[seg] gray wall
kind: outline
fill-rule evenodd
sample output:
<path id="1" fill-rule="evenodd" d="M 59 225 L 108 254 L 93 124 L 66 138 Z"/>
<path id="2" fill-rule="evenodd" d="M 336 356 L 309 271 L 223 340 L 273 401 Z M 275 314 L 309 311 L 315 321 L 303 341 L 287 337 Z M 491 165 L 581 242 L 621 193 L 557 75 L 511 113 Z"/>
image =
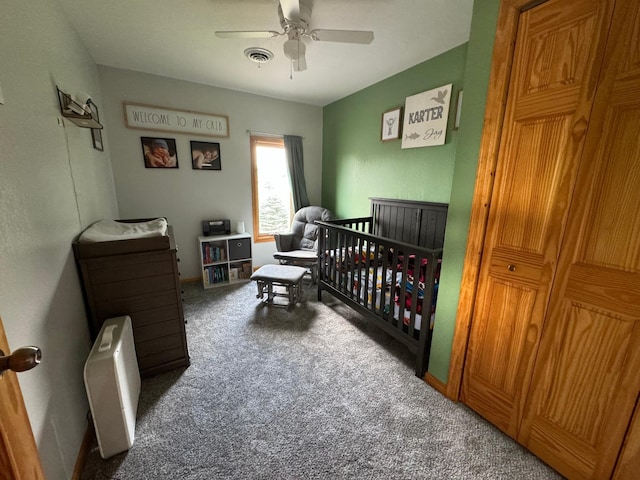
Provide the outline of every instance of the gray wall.
<path id="1" fill-rule="evenodd" d="M 43 352 L 42 364 L 35 369 L 18 375 L 47 479 L 70 479 L 85 429 L 88 408 L 82 377 L 82 368 L 91 345 L 71 245 L 78 233 L 95 220 L 117 216 L 117 207 L 108 148 L 103 152 L 92 149 L 90 130 L 62 120 L 57 102 L 56 85 L 74 95 L 80 92 L 89 92 L 98 104 L 102 104 L 97 67 L 55 3 L 48 0 L 32 0 L 28 2 L 2 1 L 0 53 L 0 86 L 4 95 L 4 104 L 0 106 L 0 314 L 12 349 L 31 344 L 40 346 Z"/>
<path id="2" fill-rule="evenodd" d="M 99 70 L 104 100 L 101 110 L 108 125 L 116 190 L 122 218 L 135 218 L 164 215 L 174 227 L 179 250 L 182 279 L 200 277 L 199 254 L 196 237 L 201 234 L 201 220 L 230 217 L 234 229 L 236 221 L 244 221 L 248 232 L 252 232 L 252 210 L 250 144 L 248 130 L 271 133 L 300 135 L 304 138 L 305 174 L 310 201 L 319 203 L 321 192 L 321 170 L 322 108 L 284 101 L 146 74 L 100 66 Z M 123 105 L 125 101 L 181 110 L 229 116 L 229 138 L 222 138 L 127 128 L 124 120 Z M 172 138 L 176 140 L 179 169 L 161 169 L 145 168 L 143 160 L 140 140 L 142 136 Z M 190 140 L 220 143 L 222 169 L 218 171 L 204 171 L 191 169 Z M 274 242 L 253 244 L 254 267 L 273 262 Z"/>
<path id="3" fill-rule="evenodd" d="M 97 66 L 54 1 L 34 0 L 27 2 L 4 2 L 0 23 L 2 38 L 0 45 L 0 85 L 5 101 L 0 107 L 0 295 L 0 311 L 11 349 L 34 343 L 43 349 L 43 364 L 18 376 L 47 479 L 70 479 L 87 423 L 88 406 L 81 372 L 91 345 L 71 244 L 82 230 L 98 219 L 167 216 L 176 229 L 183 277 L 199 277 L 195 239 L 202 219 L 222 217 L 245 221 L 251 231 L 251 205 L 249 137 L 245 130 L 296 134 L 304 137 L 306 174 L 311 202 L 320 200 L 322 115 L 320 108 Z M 154 136 L 158 133 L 127 129 L 123 123 L 122 100 L 229 115 L 230 135 L 228 139 L 159 134 L 176 138 L 181 168 L 173 171 L 145 169 L 141 157 L 140 136 Z M 56 85 L 74 95 L 88 91 L 100 109 L 105 152 L 93 149 L 90 131 L 61 118 L 56 94 Z M 222 171 L 192 171 L 188 147 L 191 139 L 221 143 Z M 273 262 L 274 243 L 254 245 L 256 264 Z"/>

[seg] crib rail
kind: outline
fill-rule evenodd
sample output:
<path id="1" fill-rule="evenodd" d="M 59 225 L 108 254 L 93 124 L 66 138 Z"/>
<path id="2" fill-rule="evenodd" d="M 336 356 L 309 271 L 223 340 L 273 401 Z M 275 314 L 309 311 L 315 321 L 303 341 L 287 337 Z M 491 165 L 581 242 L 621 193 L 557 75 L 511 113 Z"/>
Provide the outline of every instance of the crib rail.
<path id="1" fill-rule="evenodd" d="M 353 229 L 364 233 L 373 234 L 373 217 L 369 216 L 370 217 L 364 217 L 341 219 L 335 219 L 328 222 L 333 225 L 340 226 Z"/>
<path id="2" fill-rule="evenodd" d="M 315 222 L 319 227 L 318 300 L 324 290 L 374 321 L 383 329 L 406 345 L 416 356 L 416 375 L 422 377 L 427 369 L 431 339 L 431 308 L 433 304 L 438 264 L 443 249 L 428 249 L 370 234 L 373 222 L 371 217 Z M 418 314 L 418 305 L 422 305 L 422 315 Z M 424 292 L 422 298 L 418 298 L 420 292 Z"/>

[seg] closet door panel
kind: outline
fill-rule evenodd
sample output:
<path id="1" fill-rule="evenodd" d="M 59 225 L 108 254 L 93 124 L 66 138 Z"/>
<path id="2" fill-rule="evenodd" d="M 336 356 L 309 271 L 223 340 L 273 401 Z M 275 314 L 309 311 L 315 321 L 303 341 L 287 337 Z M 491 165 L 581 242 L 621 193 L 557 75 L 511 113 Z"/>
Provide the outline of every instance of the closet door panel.
<path id="1" fill-rule="evenodd" d="M 640 186 L 640 165 L 639 161 L 640 137 L 640 110 L 637 103 L 638 97 L 632 99 L 620 94 L 620 99 L 625 105 L 617 105 L 613 102 L 604 127 L 603 137 L 613 143 L 604 145 L 598 155 L 603 161 L 598 196 L 593 201 L 587 218 L 588 224 L 586 228 L 588 235 L 584 240 L 584 261 L 586 265 L 600 266 L 617 270 L 636 272 L 640 269 L 640 259 L 638 248 L 640 241 L 640 197 L 637 193 Z"/>
<path id="2" fill-rule="evenodd" d="M 481 347 L 473 353 L 475 361 L 473 367 L 470 371 L 473 376 L 473 388 L 466 389 L 464 401 L 485 412 L 485 417 L 501 429 L 508 430 L 512 419 L 512 406 L 520 388 L 520 378 L 519 365 L 512 359 L 521 357 L 527 348 L 527 332 L 526 328 L 536 297 L 536 290 L 528 287 L 518 286 L 511 282 L 490 278 L 487 293 L 490 297 L 483 300 L 483 310 L 477 313 L 477 318 L 483 327 L 475 330 L 475 343 Z"/>
<path id="3" fill-rule="evenodd" d="M 640 409 L 637 407 L 629 430 L 626 436 L 624 446 L 616 465 L 613 480 L 624 480 L 634 478 L 640 471 Z"/>
<path id="4" fill-rule="evenodd" d="M 515 253 L 528 252 L 540 255 L 540 261 L 546 249 L 549 237 L 553 234 L 556 206 L 566 194 L 562 185 L 564 170 L 564 152 L 570 140 L 569 133 L 572 111 L 563 116 L 517 122 L 509 132 L 511 137 L 505 155 L 514 160 L 505 163 L 501 175 L 500 195 L 497 199 L 501 208 L 496 213 L 496 242 L 498 247 L 511 248 Z"/>
<path id="5" fill-rule="evenodd" d="M 640 394 L 640 74 L 638 28 L 640 17 L 638 2 L 618 0 L 607 47 L 603 71 L 585 144 L 584 160 L 576 185 L 576 191 L 550 302 L 532 382 L 531 397 L 528 402 L 519 440 L 548 463 L 570 478 L 610 478 Z"/>
<path id="6" fill-rule="evenodd" d="M 521 14 L 494 186 L 465 365 L 461 398 L 464 402 L 509 435 L 516 439 L 531 377 L 576 177 L 603 51 L 601 44 L 610 22 L 610 2 L 587 0 L 568 2 L 551 0 Z"/>
<path id="7" fill-rule="evenodd" d="M 637 318 L 605 310 L 601 305 L 582 304 L 567 297 L 554 323 L 545 329 L 543 341 L 551 344 L 540 352 L 545 359 L 544 367 L 536 370 L 537 379 L 532 389 L 534 393 L 530 423 L 524 421 L 520 441 L 534 453 L 569 478 L 608 478 L 612 469 L 634 407 L 640 384 L 640 327 Z"/>

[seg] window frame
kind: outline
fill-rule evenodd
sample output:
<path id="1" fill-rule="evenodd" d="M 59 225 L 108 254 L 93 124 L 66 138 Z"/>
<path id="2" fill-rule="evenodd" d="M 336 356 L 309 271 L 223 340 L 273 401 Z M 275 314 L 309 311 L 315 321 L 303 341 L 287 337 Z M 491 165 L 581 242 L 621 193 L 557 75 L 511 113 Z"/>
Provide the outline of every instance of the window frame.
<path id="1" fill-rule="evenodd" d="M 274 236 L 261 233 L 259 227 L 259 203 L 258 172 L 257 159 L 258 161 L 257 150 L 257 146 L 280 147 L 284 150 L 284 141 L 283 137 L 258 135 L 250 135 L 251 153 L 251 178 L 253 218 L 253 228 L 254 236 L 253 241 L 257 243 L 274 241 Z M 289 223 L 290 225 L 293 215 L 293 207 L 291 190 L 289 185 L 290 199 L 291 203 Z"/>

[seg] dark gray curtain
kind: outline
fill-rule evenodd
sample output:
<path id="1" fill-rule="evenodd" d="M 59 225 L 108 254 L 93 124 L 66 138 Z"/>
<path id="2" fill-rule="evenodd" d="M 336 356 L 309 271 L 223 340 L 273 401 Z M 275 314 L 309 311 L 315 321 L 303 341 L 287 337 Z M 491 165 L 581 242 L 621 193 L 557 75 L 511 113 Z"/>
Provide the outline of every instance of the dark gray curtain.
<path id="1" fill-rule="evenodd" d="M 297 211 L 302 207 L 309 206 L 309 202 L 304 175 L 303 148 L 302 143 L 302 138 L 298 136 L 288 135 L 284 135 L 283 138 L 288 165 L 294 205 L 294 210 Z"/>

